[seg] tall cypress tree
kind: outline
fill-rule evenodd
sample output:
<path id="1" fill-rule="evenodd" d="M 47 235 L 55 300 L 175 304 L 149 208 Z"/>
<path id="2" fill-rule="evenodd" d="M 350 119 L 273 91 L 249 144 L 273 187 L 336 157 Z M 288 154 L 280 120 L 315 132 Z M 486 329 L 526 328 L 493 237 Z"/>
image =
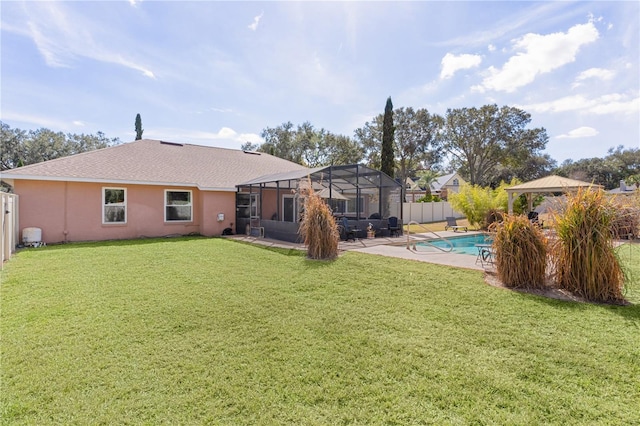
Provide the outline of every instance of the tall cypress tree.
<path id="1" fill-rule="evenodd" d="M 383 120 L 383 129 L 381 155 L 381 171 L 389 176 L 393 178 L 395 174 L 394 147 L 393 145 L 395 128 L 393 124 L 393 106 L 391 98 L 390 96 L 386 102 L 385 110 Z"/>
<path id="2" fill-rule="evenodd" d="M 135 126 L 136 136 L 135 140 L 141 140 L 143 132 L 141 118 L 139 112 L 136 116 L 135 121 Z"/>

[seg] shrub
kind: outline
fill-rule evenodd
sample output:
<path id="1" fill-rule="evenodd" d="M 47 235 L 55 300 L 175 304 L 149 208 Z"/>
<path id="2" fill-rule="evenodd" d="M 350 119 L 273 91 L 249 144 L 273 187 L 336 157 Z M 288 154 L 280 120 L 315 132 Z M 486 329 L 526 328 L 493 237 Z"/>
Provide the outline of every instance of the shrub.
<path id="1" fill-rule="evenodd" d="M 497 217 L 496 212 L 498 211 L 507 212 L 508 198 L 505 188 L 521 183 L 517 179 L 513 179 L 509 184 L 502 182 L 495 190 L 488 187 L 484 188 L 477 185 L 464 184 L 460 187 L 460 191 L 449 195 L 448 200 L 454 209 L 464 214 L 471 225 L 478 226 L 483 229 L 487 229 L 491 222 L 487 220 L 491 217 Z M 514 211 L 520 213 L 522 210 L 522 203 L 519 196 L 517 201 L 514 205 Z M 524 203 L 526 206 L 526 198 Z"/>
<path id="2" fill-rule="evenodd" d="M 607 199 L 603 190 L 588 189 L 579 189 L 575 194 L 567 194 L 567 203 L 563 211 L 553 213 L 554 225 L 557 237 L 552 249 L 552 256 L 555 279 L 559 287 L 567 290 L 590 301 L 601 302 L 624 302 L 623 294 L 624 274 L 613 246 L 612 224 L 616 214 L 616 210 L 612 203 Z"/>
<path id="3" fill-rule="evenodd" d="M 640 234 L 640 192 L 635 195 L 625 195 L 614 198 L 612 202 L 616 207 L 616 213 L 612 222 L 612 231 L 614 235 L 614 238 L 620 239 L 625 238 L 637 238 Z"/>
<path id="4" fill-rule="evenodd" d="M 299 229 L 299 233 L 303 238 L 304 243 L 307 247 L 307 256 L 312 259 L 332 259 L 337 257 L 338 251 L 339 234 L 337 229 L 337 225 L 329 207 L 318 194 L 314 192 L 309 183 L 308 187 L 303 188 L 301 192 L 305 196 L 304 209 L 304 214 Z"/>
<path id="5" fill-rule="evenodd" d="M 491 228 L 496 231 L 493 244 L 495 252 L 497 276 L 505 286 L 513 288 L 532 288 L 537 289 L 545 287 L 545 273 L 547 258 L 547 248 L 546 239 L 539 228 L 531 224 L 527 217 L 522 215 L 504 215 L 503 222 L 494 224 Z"/>
<path id="6" fill-rule="evenodd" d="M 504 217 L 505 213 L 503 210 L 495 209 L 490 209 L 487 213 L 485 218 L 485 222 L 488 229 L 490 229 L 494 223 L 498 223 L 502 222 Z"/>
<path id="7" fill-rule="evenodd" d="M 485 223 L 484 220 L 488 211 L 493 207 L 492 192 L 490 188 L 483 188 L 477 185 L 463 184 L 458 193 L 452 193 L 448 195 L 448 199 L 453 209 L 464 214 L 471 225 L 476 226 L 484 227 Z"/>
<path id="8" fill-rule="evenodd" d="M 437 195 L 427 194 L 417 200 L 415 201 L 420 203 L 431 202 L 440 202 L 441 200 L 441 198 Z"/>

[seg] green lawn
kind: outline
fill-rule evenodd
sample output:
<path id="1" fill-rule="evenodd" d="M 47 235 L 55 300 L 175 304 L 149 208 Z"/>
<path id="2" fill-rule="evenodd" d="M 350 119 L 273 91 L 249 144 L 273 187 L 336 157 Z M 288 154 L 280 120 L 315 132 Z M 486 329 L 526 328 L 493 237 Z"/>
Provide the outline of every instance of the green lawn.
<path id="1" fill-rule="evenodd" d="M 22 251 L 6 265 L 2 275 L 0 308 L 1 354 L 0 424 L 463 424 L 640 424 L 640 246 L 621 248 L 620 257 L 633 268 L 628 298 L 637 304 L 623 307 L 563 302 L 486 286 L 480 272 L 350 252 L 333 262 L 309 262 L 299 252 L 267 249 L 222 239 L 182 238 L 55 246 Z"/>

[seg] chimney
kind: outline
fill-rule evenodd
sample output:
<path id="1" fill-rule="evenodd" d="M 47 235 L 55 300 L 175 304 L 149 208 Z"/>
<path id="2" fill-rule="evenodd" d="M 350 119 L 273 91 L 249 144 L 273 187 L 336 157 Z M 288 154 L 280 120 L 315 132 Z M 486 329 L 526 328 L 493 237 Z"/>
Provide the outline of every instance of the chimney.
<path id="1" fill-rule="evenodd" d="M 620 190 L 621 192 L 625 192 L 627 190 L 626 185 L 624 180 L 620 180 Z"/>

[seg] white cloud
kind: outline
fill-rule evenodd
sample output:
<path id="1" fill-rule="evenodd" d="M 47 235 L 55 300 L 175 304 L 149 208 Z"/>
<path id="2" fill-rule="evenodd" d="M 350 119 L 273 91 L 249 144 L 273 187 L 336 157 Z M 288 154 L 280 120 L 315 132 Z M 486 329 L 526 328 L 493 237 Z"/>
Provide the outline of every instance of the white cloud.
<path id="1" fill-rule="evenodd" d="M 519 107 L 529 112 L 547 113 L 577 111 L 599 115 L 614 114 L 637 114 L 640 110 L 640 97 L 632 98 L 615 92 L 614 94 L 604 95 L 597 98 L 589 99 L 582 95 L 576 95 L 560 98 L 552 101 L 521 106 Z"/>
<path id="2" fill-rule="evenodd" d="M 451 78 L 458 70 L 467 69 L 479 66 L 482 61 L 482 57 L 478 55 L 467 54 L 457 55 L 458 56 L 448 53 L 441 59 L 442 70 L 441 68 L 440 79 L 446 79 Z"/>
<path id="3" fill-rule="evenodd" d="M 574 61 L 579 50 L 583 46 L 593 42 L 599 38 L 599 32 L 591 21 L 585 24 L 579 24 L 572 27 L 565 33 L 555 33 L 544 35 L 530 33 L 513 41 L 513 46 L 517 53 L 508 60 L 500 70 L 491 66 L 488 70 L 489 75 L 485 78 L 480 86 L 475 86 L 474 89 L 481 92 L 488 90 L 511 92 L 534 81 L 537 76 L 551 71 Z"/>
<path id="4" fill-rule="evenodd" d="M 73 120 L 73 124 L 76 126 L 83 127 L 87 124 L 84 122 L 79 120 L 75 120 L 74 122 Z"/>
<path id="5" fill-rule="evenodd" d="M 583 126 L 572 130 L 565 134 L 560 135 L 555 138 L 561 139 L 566 138 L 572 139 L 577 138 L 593 137 L 598 135 L 599 133 L 595 128 Z"/>
<path id="6" fill-rule="evenodd" d="M 591 68 L 582 72 L 576 77 L 575 81 L 572 86 L 574 88 L 581 86 L 585 80 L 592 79 L 599 79 L 603 81 L 607 81 L 613 79 L 616 73 L 615 71 L 601 68 Z"/>
<path id="7" fill-rule="evenodd" d="M 229 127 L 222 127 L 219 131 L 213 132 L 172 128 L 155 128 L 149 131 L 145 130 L 145 137 L 164 140 L 177 141 L 201 145 L 222 147 L 226 148 L 239 149 L 242 144 L 246 142 L 257 143 L 263 143 L 264 141 L 259 135 L 252 133 L 239 133 Z"/>
<path id="8" fill-rule="evenodd" d="M 133 7 L 137 7 L 139 3 L 140 3 L 144 0 L 129 0 L 129 4 Z"/>
<path id="9" fill-rule="evenodd" d="M 495 45 L 491 44 L 489 44 L 487 48 L 489 52 L 494 52 L 496 49 Z"/>
<path id="10" fill-rule="evenodd" d="M 249 29 L 253 31 L 256 31 L 258 27 L 260 21 L 263 16 L 264 12 L 261 12 L 261 14 L 257 16 L 254 17 L 254 21 L 249 25 L 248 26 Z"/>
<path id="11" fill-rule="evenodd" d="M 24 4 L 28 9 L 29 19 L 24 29 L 18 31 L 11 28 L 9 30 L 31 38 L 47 64 L 52 67 L 71 67 L 76 60 L 83 57 L 102 62 L 118 65 L 141 72 L 144 76 L 155 79 L 155 75 L 150 69 L 128 58 L 119 51 L 117 44 L 113 42 L 114 33 L 100 33 L 99 29 L 109 28 L 100 25 L 73 10 L 62 2 L 36 2 L 35 6 L 29 3 Z"/>
<path id="12" fill-rule="evenodd" d="M 71 131 L 74 125 L 78 126 L 77 121 L 71 123 L 54 119 L 50 116 L 41 116 L 28 114 L 16 113 L 4 110 L 2 114 L 2 120 L 10 122 L 24 123 L 34 127 L 42 127 L 57 131 Z M 19 125 L 15 126 L 11 127 L 20 127 Z"/>

